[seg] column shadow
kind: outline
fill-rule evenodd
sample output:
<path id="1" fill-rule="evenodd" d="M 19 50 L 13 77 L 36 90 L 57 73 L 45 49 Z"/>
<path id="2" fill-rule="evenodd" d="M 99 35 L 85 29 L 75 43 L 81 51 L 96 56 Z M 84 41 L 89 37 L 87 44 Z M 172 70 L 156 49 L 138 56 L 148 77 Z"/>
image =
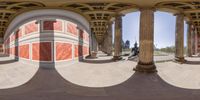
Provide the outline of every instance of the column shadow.
<path id="1" fill-rule="evenodd" d="M 30 81 L 23 85 L 15 88 L 9 89 L 0 90 L 0 99 L 3 100 L 56 100 L 54 99 L 63 100 L 67 99 L 74 100 L 161 100 L 159 99 L 166 100 L 198 100 L 200 97 L 200 89 L 187 89 L 173 86 L 167 83 L 156 73 L 152 74 L 134 73 L 134 75 L 129 79 L 121 84 L 113 86 L 101 88 L 97 88 L 85 87 L 74 84 L 62 78 L 59 74 L 54 68 L 50 69 L 40 68 L 36 74 Z"/>
<path id="2" fill-rule="evenodd" d="M 1 61 L 0 60 L 0 64 L 8 64 L 18 62 L 14 59 L 9 60 Z"/>
<path id="3" fill-rule="evenodd" d="M 198 58 L 200 58 L 200 57 L 194 56 L 190 57 L 191 58 L 195 58 L 193 59 L 187 59 L 186 57 L 186 61 L 185 64 L 192 65 L 200 65 L 200 62 Z M 196 59 L 196 60 L 195 61 L 195 59 Z"/>
<path id="4" fill-rule="evenodd" d="M 9 57 L 9 55 L 5 54 L 0 54 L 1 59 L 2 58 L 5 57 Z"/>
<path id="5" fill-rule="evenodd" d="M 190 58 L 200 58 L 200 56 L 193 56 Z"/>
<path id="6" fill-rule="evenodd" d="M 86 59 L 85 59 L 80 62 L 87 63 L 100 64 L 108 63 L 117 62 L 112 60 L 113 59 L 100 60 Z"/>
<path id="7" fill-rule="evenodd" d="M 185 64 L 196 65 L 200 65 L 200 61 L 190 61 L 188 59 L 185 63 Z"/>

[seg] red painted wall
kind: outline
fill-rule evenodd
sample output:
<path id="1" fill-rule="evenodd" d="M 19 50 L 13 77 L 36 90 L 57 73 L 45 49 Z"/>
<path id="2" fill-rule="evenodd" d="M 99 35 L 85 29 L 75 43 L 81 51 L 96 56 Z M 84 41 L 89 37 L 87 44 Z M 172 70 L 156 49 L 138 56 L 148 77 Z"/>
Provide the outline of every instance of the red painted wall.
<path id="1" fill-rule="evenodd" d="M 51 42 L 42 42 L 38 43 L 33 43 L 32 46 L 32 60 L 48 61 L 52 61 L 52 49 Z"/>
<path id="2" fill-rule="evenodd" d="M 62 31 L 63 30 L 62 27 L 63 26 L 61 21 L 45 21 L 43 22 L 44 26 L 43 24 L 43 29 L 46 30 L 58 31 Z"/>
<path id="3" fill-rule="evenodd" d="M 39 31 L 38 30 L 38 26 L 35 21 L 30 23 L 26 25 L 25 26 L 25 34 L 29 34 L 35 32 Z"/>
<path id="4" fill-rule="evenodd" d="M 67 23 L 66 28 L 67 26 L 67 32 L 68 32 L 76 36 L 78 36 L 77 27 L 77 25 L 71 23 Z"/>
<path id="5" fill-rule="evenodd" d="M 72 59 L 72 44 L 68 43 L 57 42 L 56 45 L 56 60 L 58 61 L 63 60 L 67 60 Z"/>
<path id="6" fill-rule="evenodd" d="M 21 45 L 19 48 L 20 53 L 19 51 L 19 57 L 29 59 L 29 55 L 30 49 L 29 48 L 29 44 L 24 44 L 26 45 Z"/>
<path id="7" fill-rule="evenodd" d="M 72 60 L 81 56 L 85 56 L 89 54 L 89 48 L 87 43 L 89 42 L 89 36 L 87 32 L 83 29 L 80 29 L 77 24 L 68 21 L 62 20 L 58 19 L 60 20 L 44 20 L 42 25 L 42 33 L 38 33 L 39 31 L 39 27 L 40 23 L 36 23 L 36 21 L 32 21 L 18 27 L 21 27 L 18 29 L 9 36 L 4 42 L 5 49 L 5 53 L 14 56 L 18 56 L 19 54 L 19 58 L 31 59 L 34 61 L 53 61 L 54 57 L 56 61 L 65 61 Z M 40 42 L 41 41 L 36 41 L 28 43 L 23 43 L 22 44 L 20 40 L 27 36 L 29 36 L 37 34 L 44 34 L 45 32 L 49 34 L 51 34 L 64 33 L 61 35 L 66 36 L 67 43 L 66 41 L 53 41 L 49 40 Z M 73 40 L 77 38 L 77 40 L 73 42 L 70 40 L 69 42 L 69 38 L 73 38 L 70 36 L 72 35 L 75 37 L 71 40 Z M 80 42 L 79 38 L 84 43 L 78 43 Z M 48 32 L 51 31 L 53 32 Z M 31 34 L 34 33 L 36 34 Z"/>

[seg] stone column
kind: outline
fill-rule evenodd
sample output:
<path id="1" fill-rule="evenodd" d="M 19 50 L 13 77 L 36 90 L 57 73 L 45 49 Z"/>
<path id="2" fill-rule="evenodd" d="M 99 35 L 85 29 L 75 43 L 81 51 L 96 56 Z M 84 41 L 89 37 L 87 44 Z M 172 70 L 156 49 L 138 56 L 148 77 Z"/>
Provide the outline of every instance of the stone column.
<path id="1" fill-rule="evenodd" d="M 196 32 L 197 34 L 197 29 L 198 28 L 194 27 L 192 35 L 192 54 L 195 55 L 196 54 L 195 51 L 195 40 L 196 42 L 195 37 Z"/>
<path id="2" fill-rule="evenodd" d="M 112 28 L 113 22 L 109 22 L 108 25 L 108 38 L 107 47 L 108 45 L 107 50 L 108 56 L 111 56 L 112 54 L 112 46 L 113 48 L 112 43 Z"/>
<path id="3" fill-rule="evenodd" d="M 195 55 L 195 46 L 194 48 L 195 40 L 195 35 L 196 31 L 195 33 L 195 27 L 193 25 L 192 29 L 191 40 L 192 44 L 191 42 L 192 48 L 192 55 Z"/>
<path id="4" fill-rule="evenodd" d="M 122 16 L 121 15 L 117 15 L 115 19 L 115 30 L 114 45 L 114 53 L 113 60 L 118 60 L 122 59 L 121 54 L 122 45 L 121 47 L 122 35 Z"/>
<path id="5" fill-rule="evenodd" d="M 106 29 L 104 34 L 104 39 L 102 44 L 102 51 L 105 53 L 109 56 L 112 55 L 112 51 L 111 51 L 112 50 L 112 29 L 110 30 L 110 23 L 108 21 L 107 24 L 105 28 Z M 112 28 L 112 27 L 111 28 Z M 111 32 L 111 33 L 110 33 Z"/>
<path id="6" fill-rule="evenodd" d="M 175 44 L 175 49 L 176 47 L 175 52 L 175 61 L 177 61 L 183 63 L 185 62 L 184 55 L 184 14 L 177 14 L 176 17 L 176 26 L 175 41 L 176 41 Z"/>
<path id="7" fill-rule="evenodd" d="M 97 56 L 98 48 L 98 44 L 94 33 L 91 33 L 91 47 L 92 45 L 91 50 L 91 56 L 92 58 L 96 58 Z"/>
<path id="8" fill-rule="evenodd" d="M 146 8 L 139 10 L 141 11 L 140 18 L 140 26 L 139 43 L 139 60 L 138 64 L 134 70 L 136 71 L 143 72 L 148 72 L 148 73 L 152 72 L 156 72 L 156 66 L 155 66 L 153 57 L 154 47 L 153 42 L 154 44 L 154 9 L 150 8 Z"/>
<path id="9" fill-rule="evenodd" d="M 187 56 L 190 57 L 192 56 L 192 27 L 191 22 L 187 22 L 188 26 L 187 39 Z"/>
<path id="10" fill-rule="evenodd" d="M 107 44 L 108 38 L 106 37 L 108 37 L 107 33 L 104 33 L 104 39 L 102 43 L 102 50 L 101 51 L 107 54 Z"/>
<path id="11" fill-rule="evenodd" d="M 198 33 L 196 29 L 195 36 L 195 54 L 198 54 Z"/>

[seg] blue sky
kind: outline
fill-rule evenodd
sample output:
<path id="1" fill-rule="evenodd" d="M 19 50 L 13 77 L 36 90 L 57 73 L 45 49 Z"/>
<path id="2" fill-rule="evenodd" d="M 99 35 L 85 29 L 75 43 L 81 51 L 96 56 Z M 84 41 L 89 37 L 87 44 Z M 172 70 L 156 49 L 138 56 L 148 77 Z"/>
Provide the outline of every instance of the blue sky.
<path id="1" fill-rule="evenodd" d="M 163 12 L 157 12 L 159 11 L 155 12 L 154 27 L 154 44 L 159 48 L 163 48 L 163 47 L 175 45 L 175 25 L 176 17 L 169 13 Z M 140 12 L 132 12 L 134 13 L 130 13 L 123 17 L 123 29 L 122 27 L 123 35 L 123 41 L 130 40 L 131 46 L 132 47 L 135 41 L 139 41 L 139 26 Z M 184 24 L 185 29 L 184 32 L 184 37 L 185 37 L 184 41 L 184 45 L 186 45 L 186 41 L 187 24 Z"/>

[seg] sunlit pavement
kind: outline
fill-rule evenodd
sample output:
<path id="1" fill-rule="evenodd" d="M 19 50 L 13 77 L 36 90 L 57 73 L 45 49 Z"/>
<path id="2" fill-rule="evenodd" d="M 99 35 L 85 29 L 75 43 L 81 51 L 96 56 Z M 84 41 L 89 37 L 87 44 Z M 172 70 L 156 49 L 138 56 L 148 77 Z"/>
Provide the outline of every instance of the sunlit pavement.
<path id="1" fill-rule="evenodd" d="M 56 68 L 47 69 L 42 66 L 30 65 L 28 63 L 16 62 L 11 59 L 7 57 L 1 57 L 0 60 L 0 100 L 162 100 L 195 100 L 200 99 L 200 66 L 200 58 L 185 58 L 189 61 L 184 64 L 180 64 L 173 62 L 156 63 L 158 73 L 153 74 L 137 73 L 132 70 L 136 65 L 138 63 L 131 61 L 123 60 L 115 62 L 110 61 L 102 63 L 93 63 L 85 61 L 71 64 L 64 66 L 66 65 L 53 66 Z"/>
<path id="2" fill-rule="evenodd" d="M 14 59 L 9 57 L 3 56 L 5 57 L 0 57 L 0 89 L 15 87 L 16 87 L 23 84 L 27 82 L 32 78 L 30 77 L 33 77 L 37 71 L 39 67 L 40 66 L 34 66 L 30 64 L 26 63 L 24 63 L 13 60 Z"/>

